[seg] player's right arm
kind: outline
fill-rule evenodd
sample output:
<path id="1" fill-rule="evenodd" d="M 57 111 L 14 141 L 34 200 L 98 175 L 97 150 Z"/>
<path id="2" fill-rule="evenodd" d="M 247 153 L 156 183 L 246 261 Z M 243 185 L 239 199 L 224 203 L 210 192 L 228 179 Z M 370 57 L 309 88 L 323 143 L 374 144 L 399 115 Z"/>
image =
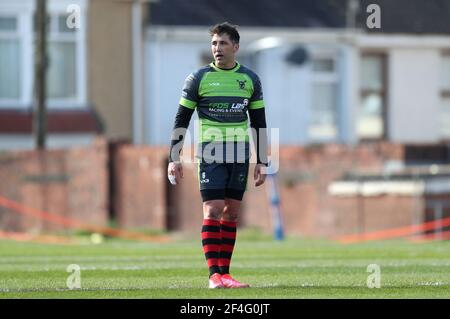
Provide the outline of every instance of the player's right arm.
<path id="1" fill-rule="evenodd" d="M 189 123 L 198 101 L 198 89 L 199 81 L 195 73 L 193 73 L 186 78 L 179 104 L 178 112 L 177 112 L 171 136 L 171 140 L 169 154 L 168 177 L 171 183 L 174 184 L 178 184 L 183 176 L 183 172 L 180 157 L 184 139 Z"/>
<path id="2" fill-rule="evenodd" d="M 183 173 L 182 166 L 180 159 L 180 155 L 182 148 L 184 139 L 193 111 L 181 105 L 180 105 L 175 119 L 174 128 L 173 126 L 171 141 L 169 155 L 168 175 L 169 181 L 173 184 L 178 184 L 183 177 Z"/>

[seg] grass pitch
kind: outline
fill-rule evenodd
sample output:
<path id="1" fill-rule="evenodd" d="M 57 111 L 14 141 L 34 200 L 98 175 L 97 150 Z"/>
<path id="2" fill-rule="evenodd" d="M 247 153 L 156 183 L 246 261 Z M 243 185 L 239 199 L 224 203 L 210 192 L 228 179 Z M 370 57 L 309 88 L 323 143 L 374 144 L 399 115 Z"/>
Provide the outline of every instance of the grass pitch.
<path id="1" fill-rule="evenodd" d="M 333 242 L 290 238 L 278 243 L 265 236 L 250 236 L 244 231 L 239 231 L 231 267 L 232 273 L 237 279 L 252 285 L 250 289 L 207 290 L 207 271 L 200 239 L 178 240 L 165 244 L 134 242 L 111 239 L 99 244 L 84 242 L 68 245 L 43 244 L 0 241 L 0 298 L 228 298 L 450 298 L 450 242 L 413 243 L 406 240 L 377 242 L 346 245 Z M 81 289 L 68 290 L 66 282 L 71 273 L 67 272 L 67 268 L 71 263 L 81 266 Z M 381 271 L 381 288 L 367 288 L 367 277 L 372 274 L 366 271 L 369 264 L 378 264 Z"/>

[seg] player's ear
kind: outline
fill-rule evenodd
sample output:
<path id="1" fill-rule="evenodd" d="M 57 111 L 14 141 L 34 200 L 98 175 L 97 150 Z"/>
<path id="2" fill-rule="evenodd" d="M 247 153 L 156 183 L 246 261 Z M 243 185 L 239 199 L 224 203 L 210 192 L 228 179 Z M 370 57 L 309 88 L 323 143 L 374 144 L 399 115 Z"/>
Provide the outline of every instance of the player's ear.
<path id="1" fill-rule="evenodd" d="M 239 49 L 239 43 L 234 43 L 234 52 L 236 53 Z"/>

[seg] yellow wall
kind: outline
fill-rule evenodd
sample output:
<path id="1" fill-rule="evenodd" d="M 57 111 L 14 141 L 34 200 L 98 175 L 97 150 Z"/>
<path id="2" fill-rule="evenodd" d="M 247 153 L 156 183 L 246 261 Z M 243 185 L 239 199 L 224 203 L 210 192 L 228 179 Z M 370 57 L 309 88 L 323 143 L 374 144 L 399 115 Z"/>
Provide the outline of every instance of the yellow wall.
<path id="1" fill-rule="evenodd" d="M 89 101 L 98 113 L 104 125 L 107 138 L 123 138 L 132 139 L 132 31 L 132 2 L 121 0 L 90 0 L 88 8 L 88 26 L 87 45 L 88 73 L 88 93 Z"/>

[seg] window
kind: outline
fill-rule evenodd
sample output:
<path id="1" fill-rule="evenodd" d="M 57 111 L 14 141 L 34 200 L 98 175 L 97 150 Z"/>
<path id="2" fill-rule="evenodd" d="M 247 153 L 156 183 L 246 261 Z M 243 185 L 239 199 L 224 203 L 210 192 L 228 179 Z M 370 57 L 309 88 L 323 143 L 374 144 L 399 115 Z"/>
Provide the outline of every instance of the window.
<path id="1" fill-rule="evenodd" d="M 337 138 L 338 131 L 337 128 L 337 106 L 338 100 L 336 64 L 334 58 L 322 57 L 316 57 L 311 60 L 312 78 L 312 102 L 311 115 L 308 130 L 308 135 L 311 140 L 316 141 L 329 141 Z"/>
<path id="2" fill-rule="evenodd" d="M 441 71 L 440 88 L 441 94 L 440 117 L 440 124 L 441 136 L 443 139 L 450 140 L 450 53 L 446 53 L 442 55 L 441 64 Z"/>
<path id="3" fill-rule="evenodd" d="M 20 59 L 21 55 L 21 44 L 18 29 L 18 21 L 17 17 L 11 16 L 0 16 L 0 94 L 0 99 L 7 100 L 19 100 L 21 96 L 21 63 Z"/>
<path id="4" fill-rule="evenodd" d="M 77 28 L 69 29 L 66 24 L 66 15 L 54 15 L 50 17 L 48 44 L 48 50 L 49 60 L 47 84 L 47 94 L 49 99 L 75 99 L 77 96 L 77 77 L 76 44 L 76 36 Z"/>
<path id="5" fill-rule="evenodd" d="M 383 55 L 371 54 L 366 54 L 361 57 L 360 77 L 361 81 L 360 94 L 360 103 L 357 116 L 357 134 L 359 139 L 361 140 L 382 139 L 385 135 L 385 120 L 384 116 L 385 112 L 385 59 Z"/>
<path id="6" fill-rule="evenodd" d="M 47 96 L 47 104 L 48 108 L 86 107 L 86 70 L 86 29 L 83 22 L 86 17 L 87 2 L 83 0 L 49 0 L 47 5 L 48 21 L 48 28 L 47 39 L 48 43 Z M 0 5 L 0 108 L 29 108 L 33 103 L 33 94 L 35 46 L 36 38 L 34 18 L 36 9 L 35 0 L 1 0 Z M 69 29 L 65 22 L 71 13 L 66 11 L 70 4 L 76 4 L 80 6 L 81 29 Z"/>

